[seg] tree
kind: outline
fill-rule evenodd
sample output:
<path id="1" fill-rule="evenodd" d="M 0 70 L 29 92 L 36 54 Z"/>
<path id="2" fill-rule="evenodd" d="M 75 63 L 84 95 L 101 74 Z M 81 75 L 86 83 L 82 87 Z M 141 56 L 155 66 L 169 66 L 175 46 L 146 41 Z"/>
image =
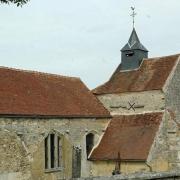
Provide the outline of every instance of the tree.
<path id="1" fill-rule="evenodd" d="M 10 3 L 14 4 L 18 6 L 21 6 L 27 3 L 29 0 L 0 0 L 0 3 L 10 4 Z"/>

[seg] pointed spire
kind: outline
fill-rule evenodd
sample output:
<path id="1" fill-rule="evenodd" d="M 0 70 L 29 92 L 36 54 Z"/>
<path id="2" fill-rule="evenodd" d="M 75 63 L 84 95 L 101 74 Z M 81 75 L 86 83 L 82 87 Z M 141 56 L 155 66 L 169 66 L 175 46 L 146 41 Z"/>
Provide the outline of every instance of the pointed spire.
<path id="1" fill-rule="evenodd" d="M 123 51 L 136 50 L 134 49 L 138 50 L 136 49 L 140 50 L 145 51 L 149 52 L 148 51 L 141 43 L 136 32 L 135 28 L 133 28 L 133 30 L 131 34 L 127 44 L 120 50 Z"/>
<path id="2" fill-rule="evenodd" d="M 135 7 L 131 7 L 131 8 L 133 12 L 131 15 L 133 19 L 133 29 L 127 44 L 121 49 L 121 63 L 117 69 L 116 72 L 124 70 L 133 70 L 139 68 L 140 65 L 143 60 L 143 59 L 148 57 L 148 51 L 141 43 L 136 32 L 134 25 L 135 24 L 134 20 L 136 15 L 135 11 Z"/>
<path id="3" fill-rule="evenodd" d="M 133 28 L 133 30 L 131 34 L 128 42 L 131 47 L 136 43 L 140 43 L 139 39 L 135 30 L 135 28 Z"/>

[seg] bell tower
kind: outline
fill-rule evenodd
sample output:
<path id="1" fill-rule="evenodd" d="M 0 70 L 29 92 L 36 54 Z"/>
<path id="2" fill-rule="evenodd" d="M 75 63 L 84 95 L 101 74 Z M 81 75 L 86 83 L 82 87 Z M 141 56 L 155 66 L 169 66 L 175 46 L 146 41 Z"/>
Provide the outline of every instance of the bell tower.
<path id="1" fill-rule="evenodd" d="M 131 70 L 135 69 L 139 67 L 143 59 L 148 57 L 148 51 L 141 43 L 137 35 L 134 25 L 134 20 L 136 13 L 134 12 L 135 8 L 131 7 L 131 8 L 133 11 L 132 15 L 131 15 L 133 18 L 133 29 L 127 44 L 121 49 L 121 61 L 120 70 Z"/>

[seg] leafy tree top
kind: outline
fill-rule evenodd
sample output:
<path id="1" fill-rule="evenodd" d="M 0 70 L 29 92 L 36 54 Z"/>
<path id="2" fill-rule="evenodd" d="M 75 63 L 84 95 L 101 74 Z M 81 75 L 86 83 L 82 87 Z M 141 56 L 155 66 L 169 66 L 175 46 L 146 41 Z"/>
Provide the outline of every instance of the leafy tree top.
<path id="1" fill-rule="evenodd" d="M 17 5 L 17 6 L 21 6 L 27 3 L 29 0 L 0 0 L 0 3 L 9 4 L 11 3 Z"/>

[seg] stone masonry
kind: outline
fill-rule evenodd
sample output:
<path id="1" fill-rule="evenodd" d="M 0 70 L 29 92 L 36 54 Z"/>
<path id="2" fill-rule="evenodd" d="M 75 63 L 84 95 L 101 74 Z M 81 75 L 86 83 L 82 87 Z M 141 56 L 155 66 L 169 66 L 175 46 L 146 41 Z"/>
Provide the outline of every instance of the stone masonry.
<path id="1" fill-rule="evenodd" d="M 41 119 L 19 118 L 0 118 L 0 125 L 1 127 L 0 132 L 1 142 L 0 155 L 1 162 L 0 171 L 2 173 L 7 173 L 9 176 L 15 173 L 13 177 L 14 177 L 19 173 L 21 174 L 19 180 L 36 180 L 59 179 L 69 179 L 72 175 L 72 152 L 73 146 L 80 148 L 82 152 L 81 161 L 82 166 L 81 173 L 82 177 L 90 176 L 89 164 L 92 162 L 87 162 L 87 158 L 85 147 L 85 136 L 90 132 L 94 132 L 98 138 L 102 135 L 107 125 L 108 121 L 107 119 L 91 119 L 93 118 L 85 119 L 79 119 L 75 118 L 71 119 Z M 50 132 L 54 132 L 64 137 L 63 146 L 64 155 L 62 171 L 52 172 L 45 172 L 44 163 L 44 139 Z"/>

